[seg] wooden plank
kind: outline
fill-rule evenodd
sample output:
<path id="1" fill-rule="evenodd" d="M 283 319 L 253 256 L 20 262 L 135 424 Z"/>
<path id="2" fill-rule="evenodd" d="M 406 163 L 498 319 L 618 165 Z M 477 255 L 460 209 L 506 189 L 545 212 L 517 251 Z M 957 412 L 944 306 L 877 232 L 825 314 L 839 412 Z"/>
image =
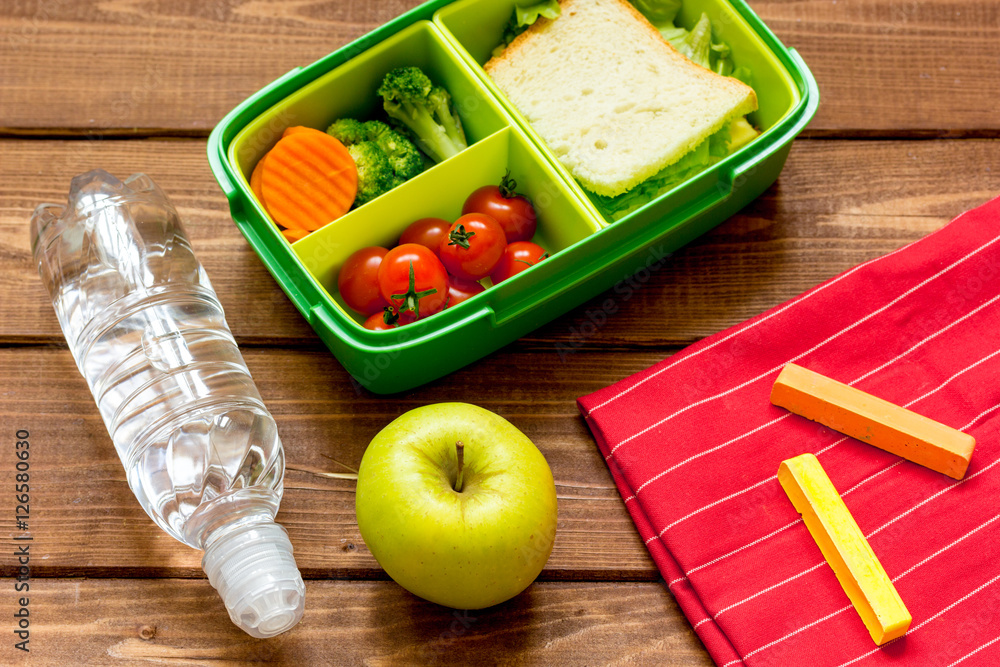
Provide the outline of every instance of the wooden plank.
<path id="1" fill-rule="evenodd" d="M 306 585 L 306 613 L 294 629 L 269 640 L 252 639 L 232 624 L 219 597 L 206 580 L 35 580 L 31 581 L 29 655 L 19 655 L 10 638 L 0 649 L 0 660 L 5 664 L 27 663 L 44 665 L 168 663 L 178 665 L 274 663 L 297 665 L 549 665 L 613 665 L 652 664 L 692 667 L 710 667 L 713 663 L 665 587 L 657 583 L 621 584 L 536 583 L 511 601 L 486 610 L 462 612 L 421 601 L 390 582 L 309 581 Z M 14 610 L 13 598 L 6 610 Z"/>
<path id="2" fill-rule="evenodd" d="M 628 515 L 597 448 L 574 403 L 577 396 L 594 391 L 660 360 L 659 353 L 603 354 L 581 352 L 566 364 L 555 354 L 498 354 L 422 389 L 387 398 L 356 391 L 336 361 L 326 352 L 313 350 L 246 349 L 244 354 L 265 402 L 276 418 L 286 453 L 285 494 L 279 519 L 288 529 L 299 565 L 306 577 L 384 578 L 359 534 L 354 515 L 354 481 L 324 477 L 323 473 L 357 469 L 368 442 L 379 430 L 404 411 L 428 403 L 465 399 L 505 416 L 531 438 L 546 456 L 558 486 L 559 520 L 556 544 L 542 578 L 583 580 L 608 579 L 655 580 L 659 576 Z M 200 554 L 161 532 L 143 512 L 126 484 L 125 474 L 86 385 L 67 350 L 60 348 L 0 348 L 0 433 L 9 440 L 19 428 L 30 432 L 31 515 L 28 524 L 35 537 L 35 571 L 46 576 L 88 575 L 106 577 L 201 576 Z M 15 450 L 0 446 L 0 470 L 14 471 Z M 0 495 L 0 516 L 14 516 L 14 492 Z M 9 575 L 15 565 L 0 558 L 0 575 Z M 495 390 L 497 378 L 509 378 L 502 393 Z"/>
<path id="3" fill-rule="evenodd" d="M 145 4 L 58 0 L 44 3 L 5 3 L 0 13 L 0 61 L 5 62 L 0 83 L 0 128 L 83 130 L 101 136 L 126 131 L 163 130 L 204 135 L 239 102 L 295 67 L 305 66 L 419 4 L 413 1 L 303 3 L 299 0 L 201 3 L 194 0 Z"/>
<path id="4" fill-rule="evenodd" d="M 962 135 L 968 132 L 998 136 L 1000 118 L 992 101 L 1000 97 L 1000 74 L 995 67 L 983 67 L 983 61 L 996 62 L 1000 59 L 1000 4 L 987 0 L 807 0 L 801 3 L 784 0 L 753 0 L 751 6 L 786 45 L 797 49 L 817 79 L 821 93 L 821 105 L 808 130 L 840 136 L 861 135 Z"/>
<path id="5" fill-rule="evenodd" d="M 304 3 L 299 0 L 231 3 L 146 3 L 60 2 L 5 3 L 0 13 L 0 60 L 5 64 L 0 79 L 0 132 L 89 132 L 101 136 L 137 132 L 205 135 L 236 104 L 294 67 L 306 65 L 418 4 L 418 1 Z M 823 101 L 811 131 L 846 133 L 865 131 L 876 134 L 998 132 L 1000 124 L 993 102 L 1000 96 L 1000 75 L 994 65 L 1000 57 L 1000 6 L 990 0 L 843 0 L 831 3 L 827 0 L 754 0 L 752 7 L 785 44 L 798 49 L 819 80 Z"/>
<path id="6" fill-rule="evenodd" d="M 672 258 L 662 269 L 628 289 L 607 292 L 524 338 L 516 347 L 569 354 L 578 349 L 683 346 L 755 315 L 867 259 L 883 254 L 938 228 L 957 214 L 1000 194 L 1000 170 L 995 167 L 1000 140 L 933 141 L 863 141 L 799 140 L 794 144 L 787 165 L 775 185 L 742 212 Z M 61 343 L 59 328 L 30 258 L 27 220 L 39 202 L 64 200 L 71 176 L 99 165 L 121 176 L 143 169 L 157 180 L 178 206 L 199 257 L 206 266 L 241 345 L 307 345 L 321 348 L 321 343 L 274 282 L 230 220 L 226 202 L 209 171 L 202 141 L 6 141 L 0 168 L 0 322 L 0 344 Z M 607 319 L 599 328 L 592 322 Z"/>

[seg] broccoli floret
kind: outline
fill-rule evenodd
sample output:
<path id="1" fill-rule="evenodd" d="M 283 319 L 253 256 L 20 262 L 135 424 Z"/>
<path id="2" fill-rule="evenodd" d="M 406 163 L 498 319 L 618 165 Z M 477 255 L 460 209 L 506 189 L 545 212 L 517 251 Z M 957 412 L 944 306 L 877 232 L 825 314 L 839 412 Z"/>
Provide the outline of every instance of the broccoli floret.
<path id="1" fill-rule="evenodd" d="M 346 145 L 358 169 L 358 189 L 354 206 L 360 206 L 422 172 L 425 168 L 424 157 L 412 142 L 382 121 L 361 121 L 345 117 L 331 124 L 326 132 Z"/>
<path id="2" fill-rule="evenodd" d="M 349 118 L 343 118 L 337 120 L 327 128 L 326 133 L 337 139 L 347 147 L 368 139 L 368 131 L 365 123 L 355 119 Z"/>
<path id="3" fill-rule="evenodd" d="M 390 126 L 383 122 L 375 120 L 364 122 L 364 128 L 367 140 L 374 141 L 384 134 L 390 132 L 394 132 Z"/>
<path id="4" fill-rule="evenodd" d="M 357 193 L 354 203 L 355 207 L 360 206 L 388 191 L 394 186 L 395 175 L 389 160 L 384 151 L 371 141 L 363 141 L 349 146 L 348 150 L 356 165 L 358 172 L 358 182 Z"/>
<path id="5" fill-rule="evenodd" d="M 384 122 L 378 121 L 362 121 L 351 118 L 340 118 L 327 128 L 327 133 L 341 141 L 346 147 L 365 141 L 374 141 L 387 132 L 393 132 L 392 128 Z"/>
<path id="6" fill-rule="evenodd" d="M 458 115 L 452 108 L 450 95 L 442 88 L 434 85 L 418 67 L 404 67 L 392 70 L 385 77 L 377 92 L 382 97 L 385 110 L 389 116 L 410 130 L 418 147 L 439 163 L 456 154 L 468 146 Z"/>
<path id="7" fill-rule="evenodd" d="M 381 121 L 370 121 L 365 123 L 365 128 L 367 132 L 367 140 L 375 142 L 387 155 L 393 168 L 395 175 L 403 182 L 421 173 L 424 169 L 424 157 L 410 140 Z"/>
<path id="8" fill-rule="evenodd" d="M 413 143 L 396 131 L 389 129 L 375 138 L 374 142 L 382 149 L 389 159 L 395 176 L 404 181 L 414 177 L 424 170 L 423 157 Z"/>

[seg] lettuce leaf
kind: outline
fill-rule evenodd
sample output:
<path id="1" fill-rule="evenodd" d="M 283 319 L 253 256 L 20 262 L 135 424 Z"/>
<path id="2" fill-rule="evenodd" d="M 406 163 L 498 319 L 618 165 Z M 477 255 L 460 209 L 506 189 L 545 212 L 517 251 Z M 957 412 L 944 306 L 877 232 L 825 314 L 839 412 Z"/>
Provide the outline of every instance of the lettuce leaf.
<path id="1" fill-rule="evenodd" d="M 697 147 L 685 155 L 676 163 L 665 168 L 655 175 L 628 191 L 615 197 L 609 197 L 591 194 L 592 199 L 601 213 L 611 220 L 617 220 L 650 202 L 661 194 L 723 159 L 756 137 L 758 133 L 752 127 L 745 118 L 741 117 L 732 121 L 700 143 Z"/>
<path id="2" fill-rule="evenodd" d="M 712 145 L 714 134 L 703 141 L 694 149 L 685 155 L 676 163 L 665 168 L 655 175 L 628 191 L 615 197 L 609 197 L 592 194 L 592 198 L 599 210 L 611 220 L 619 219 L 650 202 L 662 193 L 672 188 L 715 162 L 719 161 L 720 157 L 712 155 Z M 716 146 L 721 142 L 716 140 Z"/>
<path id="3" fill-rule="evenodd" d="M 681 7 L 681 0 L 631 0 L 633 6 L 649 20 L 653 25 L 672 23 L 675 19 Z"/>
<path id="4" fill-rule="evenodd" d="M 733 73 L 733 66 L 730 57 L 730 49 L 725 43 L 713 41 L 713 25 L 706 13 L 702 13 L 696 25 L 690 30 L 677 26 L 675 20 L 681 6 L 681 0 L 630 0 L 635 8 L 647 18 L 660 32 L 664 39 L 670 43 L 681 53 L 696 63 L 721 75 L 730 77 Z M 744 77 L 749 72 L 740 72 Z"/>
<path id="5" fill-rule="evenodd" d="M 519 35 L 526 30 L 537 21 L 539 17 L 554 19 L 560 16 L 561 10 L 558 0 L 542 0 L 544 1 L 528 5 L 516 5 L 512 14 L 505 27 L 501 42 L 492 52 L 492 57 L 499 57 L 510 43 Z"/>
<path id="6" fill-rule="evenodd" d="M 554 19 L 559 17 L 561 13 L 561 8 L 557 0 L 543 0 L 545 1 L 527 6 L 515 5 L 515 11 L 514 13 L 519 31 L 522 32 L 535 22 L 540 17 Z"/>
<path id="7" fill-rule="evenodd" d="M 659 23 L 653 22 L 665 40 L 670 43 L 681 53 L 697 64 L 724 76 L 732 75 L 733 67 L 730 57 L 730 48 L 724 43 L 713 41 L 713 28 L 712 23 L 706 13 L 702 13 L 697 23 L 690 31 L 677 26 L 673 22 L 667 23 Z"/>

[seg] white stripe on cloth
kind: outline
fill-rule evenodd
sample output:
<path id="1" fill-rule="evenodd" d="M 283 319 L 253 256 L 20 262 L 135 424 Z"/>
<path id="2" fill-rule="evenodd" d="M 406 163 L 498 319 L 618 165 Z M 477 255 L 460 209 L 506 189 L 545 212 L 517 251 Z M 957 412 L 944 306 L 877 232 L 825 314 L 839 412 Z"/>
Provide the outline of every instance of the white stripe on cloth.
<path id="1" fill-rule="evenodd" d="M 923 559 L 891 580 L 895 582 L 915 571 L 934 558 L 960 543 L 996 521 L 1000 518 L 999 514 L 969 531 L 949 544 Z M 825 559 L 801 572 L 726 607 L 718 611 L 712 618 L 716 619 L 725 612 L 741 605 L 761 595 L 771 591 L 808 573 L 813 571 L 826 564 Z"/>
<path id="2" fill-rule="evenodd" d="M 891 252 L 863 263 L 843 273 L 826 283 L 777 309 L 769 314 L 743 328 L 724 337 L 654 372 L 590 409 L 584 416 L 587 418 L 599 409 L 607 405 L 675 366 L 744 333 L 775 316 L 779 315 L 846 278 L 858 270 L 908 249 L 923 241 L 926 237 L 924 237 L 915 242 L 901 247 Z"/>
<path id="3" fill-rule="evenodd" d="M 926 499 L 910 510 L 877 529 L 867 534 L 866 537 L 870 537 L 899 518 L 910 514 L 913 510 L 948 491 L 959 486 L 985 472 L 1000 463 L 1000 459 L 998 459 L 975 473 L 956 483 L 945 488 Z M 775 645 L 801 632 L 835 616 L 852 607 L 852 604 L 846 607 L 838 610 L 828 615 L 799 628 L 792 632 L 759 648 L 754 650 L 743 656 L 744 659 L 750 656 Z M 960 542 L 972 534 L 993 522 L 997 518 L 994 518 L 973 530 L 969 533 L 938 552 L 925 559 L 902 574 L 894 578 L 893 582 L 908 574 L 922 565 L 938 554 Z M 747 598 L 728 607 L 727 609 L 731 609 L 750 599 L 757 597 L 761 593 L 755 593 Z M 790 578 L 780 583 L 785 583 L 794 579 L 809 571 L 815 570 L 818 566 L 812 566 L 798 575 Z M 855 662 L 871 654 L 871 653 L 859 657 L 854 660 Z M 769 588 L 768 590 L 773 590 L 782 584 L 778 584 Z M 1000 578 L 999 576 L 983 586 L 985 586 Z M 927 622 L 910 629 L 911 632 Z M 999 404 L 990 410 L 1000 408 Z M 841 667 L 852 663 L 844 663 Z M 963 600 L 960 600 L 952 605 L 953 606 Z M 936 615 L 939 615 L 948 609 L 946 609 Z M 985 411 L 980 417 L 989 412 Z M 933 620 L 936 616 L 927 620 Z"/>
<path id="4" fill-rule="evenodd" d="M 716 500 L 677 519 L 668 525 L 660 532 L 660 536 L 669 529 L 682 522 L 721 503 L 753 490 L 777 479 L 776 474 L 752 485 Z M 1000 348 L 952 375 L 942 383 L 903 405 L 903 407 L 910 407 L 941 390 L 957 378 L 1000 354 Z M 844 437 L 816 452 L 817 456 L 827 452 L 848 439 Z M 631 495 L 625 502 L 635 499 L 635 495 Z M 874 473 L 879 474 L 885 470 Z"/>
<path id="5" fill-rule="evenodd" d="M 762 430 L 788 417 L 793 413 L 787 413 L 780 417 L 757 427 L 754 429 L 710 449 L 700 452 L 685 459 L 662 471 L 637 487 L 635 493 L 637 494 L 651 483 L 656 481 L 674 470 L 696 459 L 719 450 L 747 437 L 753 435 Z"/>
<path id="6" fill-rule="evenodd" d="M 1000 637 L 997 637 L 963 656 L 957 660 L 949 664 L 947 667 L 953 667 L 992 645 L 999 641 L 1000 641 Z M 704 621 L 703 619 L 699 624 Z"/>
<path id="7" fill-rule="evenodd" d="M 742 656 L 740 660 L 727 662 L 723 667 L 730 667 L 739 663 L 754 655 L 770 648 L 800 633 L 842 613 L 852 608 L 853 605 L 848 605 L 789 633 Z M 977 594 L 1000 579 L 1000 574 L 920 623 L 910 628 L 907 633 L 908 636 L 971 597 Z M 899 639 L 894 639 L 881 646 L 842 664 L 836 667 L 847 667 L 877 653 L 883 648 Z"/>
<path id="8" fill-rule="evenodd" d="M 869 533 L 868 537 L 874 536 L 889 526 L 904 518 L 924 505 L 940 496 L 948 491 L 957 487 L 976 477 L 997 465 L 1000 461 L 997 460 L 976 472 L 953 484 L 944 488 L 890 520 L 881 526 Z"/>
<path id="9" fill-rule="evenodd" d="M 606 458 L 609 460 L 620 447 L 654 429 L 686 411 L 730 394 L 754 383 L 780 370 L 787 364 L 797 361 L 884 312 L 921 288 L 996 242 L 1000 240 L 1000 235 L 985 243 L 953 263 L 917 284 L 887 303 L 805 351 L 769 370 L 724 391 L 692 403 L 676 411 L 632 435 L 625 438 L 612 447 Z"/>
<path id="10" fill-rule="evenodd" d="M 975 589 L 938 612 L 908 630 L 907 635 L 911 634 L 935 620 L 958 605 L 977 594 L 1000 579 L 1000 574 Z M 897 639 L 886 643 L 881 647 L 874 649 L 851 660 L 843 663 L 836 667 L 847 667 L 860 661 L 878 652 L 885 646 L 899 640 Z"/>
<path id="11" fill-rule="evenodd" d="M 865 538 L 869 538 L 944 493 L 974 478 L 992 468 L 1000 462 L 998 459 L 975 473 L 941 490 L 867 534 Z M 757 592 L 718 611 L 712 618 L 718 618 L 721 614 L 756 598 L 819 568 L 825 560 L 797 574 Z M 750 543 L 687 571 L 687 575 L 714 564 L 745 549 L 760 543 L 781 532 L 801 522 L 800 518 Z M 938 555 L 1000 518 L 994 517 L 945 547 L 921 561 L 893 579 L 895 581 L 910 573 Z M 840 495 L 846 495 L 883 473 L 902 463 L 902 459 L 864 479 Z M 1000 403 L 979 414 L 959 430 L 964 430 L 986 415 L 1000 408 Z M 658 536 L 654 536 L 645 541 L 647 545 Z"/>
<path id="12" fill-rule="evenodd" d="M 847 384 L 852 386 L 888 367 L 959 324 L 974 316 L 987 307 L 1000 300 L 1000 293 L 952 322 L 919 341 L 903 352 L 852 381 Z M 694 460 L 719 450 L 773 425 L 790 416 L 792 412 L 788 412 L 779 418 L 772 420 L 721 444 L 693 455 L 666 469 L 638 486 L 635 492 L 636 496 L 645 487 L 676 469 Z M 906 407 L 914 403 L 910 402 Z"/>
<path id="13" fill-rule="evenodd" d="M 851 608 L 853 605 L 849 605 L 829 614 L 789 633 L 782 637 L 751 651 L 742 657 L 742 660 L 745 660 L 751 656 L 780 643 L 787 639 L 827 620 Z M 738 664 L 741 660 L 727 662 L 723 667 L 728 667 L 732 665 Z"/>
<path id="14" fill-rule="evenodd" d="M 977 472 L 943 489 L 867 534 L 866 539 L 871 537 L 896 521 L 910 514 L 915 510 L 948 491 L 959 486 L 985 472 L 1000 463 L 999 458 Z M 730 610 L 815 570 L 825 562 L 825 560 L 801 572 L 751 595 L 722 609 L 712 617 L 716 618 L 724 612 Z M 932 554 L 893 579 L 894 582 L 900 579 L 943 552 L 959 543 L 995 521 L 1000 517 L 994 517 L 933 554 Z M 699 569 L 703 568 L 746 548 L 746 546 L 688 571 L 688 575 Z M 1000 403 L 982 412 L 962 428 L 967 428 L 987 414 L 999 408 Z M 752 544 L 758 543 L 779 532 L 799 523 L 799 519 L 764 537 L 759 539 Z M 857 488 L 869 480 L 863 480 L 842 495 Z M 876 476 L 903 461 L 899 461 L 872 476 Z M 804 627 L 812 627 L 815 623 Z M 794 632 L 785 638 L 796 634 Z M 800 628 L 797 632 L 806 628 Z"/>
<path id="15" fill-rule="evenodd" d="M 944 488 L 875 529 L 866 534 L 866 538 L 872 537 L 897 521 L 907 516 L 917 509 L 947 492 L 977 477 L 1000 463 L 999 458 L 981 469 L 959 481 Z M 750 543 L 694 568 L 687 571 L 688 575 L 718 562 L 749 547 L 757 544 L 801 522 L 800 518 Z M 843 493 L 842 497 L 866 483 L 875 477 L 900 464 L 904 460 L 899 460 L 888 467 L 863 480 Z M 982 412 L 962 428 L 967 428 L 987 414 L 1000 408 L 1000 403 Z M 729 606 L 731 608 L 760 595 L 756 593 L 747 598 Z M 815 568 L 815 566 L 786 580 L 790 581 Z M 766 590 L 772 590 L 778 586 L 771 586 Z"/>
<path id="16" fill-rule="evenodd" d="M 755 540 L 752 542 L 733 550 L 701 565 L 694 567 L 687 571 L 689 575 L 704 568 L 712 565 L 750 547 L 760 543 L 781 532 L 802 522 L 801 517 L 772 532 Z M 904 461 L 900 460 L 890 465 L 863 479 L 840 495 L 844 497 L 863 485 L 867 483 L 883 473 L 901 464 Z"/>

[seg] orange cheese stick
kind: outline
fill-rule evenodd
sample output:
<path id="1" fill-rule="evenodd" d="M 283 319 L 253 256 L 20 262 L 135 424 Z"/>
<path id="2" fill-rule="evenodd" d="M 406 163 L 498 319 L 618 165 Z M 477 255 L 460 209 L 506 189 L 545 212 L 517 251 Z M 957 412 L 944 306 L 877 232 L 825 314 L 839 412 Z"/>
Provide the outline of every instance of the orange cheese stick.
<path id="1" fill-rule="evenodd" d="M 791 363 L 784 367 L 772 389 L 771 402 L 792 412 L 825 425 L 837 431 L 956 479 L 962 479 L 966 472 L 975 446 L 975 440 L 972 436 Z"/>
<path id="2" fill-rule="evenodd" d="M 778 479 L 795 508 L 801 515 L 806 526 L 878 646 L 905 634 L 910 625 L 912 618 L 872 549 L 815 455 L 805 454 L 782 462 L 779 467 Z"/>

